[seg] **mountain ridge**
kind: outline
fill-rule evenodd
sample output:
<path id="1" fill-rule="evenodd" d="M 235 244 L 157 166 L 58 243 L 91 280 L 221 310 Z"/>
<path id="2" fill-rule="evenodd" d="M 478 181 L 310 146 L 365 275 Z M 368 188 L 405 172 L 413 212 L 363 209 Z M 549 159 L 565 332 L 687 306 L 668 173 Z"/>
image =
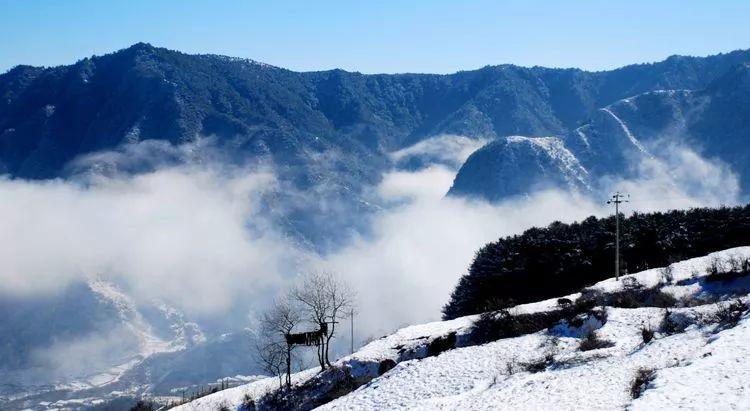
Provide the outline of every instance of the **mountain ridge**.
<path id="1" fill-rule="evenodd" d="M 675 147 L 685 147 L 716 167 L 727 166 L 738 177 L 741 197 L 750 193 L 750 170 L 746 150 L 738 149 L 747 145 L 750 126 L 744 115 L 750 107 L 750 65 L 746 62 L 735 65 L 700 89 L 656 89 L 615 101 L 594 111 L 588 122 L 561 136 L 565 146 L 589 173 L 592 181 L 609 176 L 624 178 L 636 177 L 632 166 L 647 160 L 661 161 L 669 168 L 669 157 L 674 155 Z M 449 195 L 461 195 L 495 201 L 529 192 L 528 186 L 538 185 L 550 179 L 558 181 L 557 188 L 582 191 L 580 185 L 563 183 L 573 177 L 565 168 L 559 166 L 556 173 L 527 167 L 526 162 L 550 161 L 541 153 L 528 150 L 522 155 L 518 153 L 512 158 L 506 158 L 509 154 L 504 145 L 496 144 L 486 146 L 474 153 L 458 172 Z M 520 186 L 513 186 L 514 180 L 504 184 L 505 176 L 522 175 L 525 182 Z"/>
<path id="2" fill-rule="evenodd" d="M 0 76 L 0 173 L 15 178 L 37 179 L 66 178 L 91 170 L 96 173 L 109 169 L 128 174 L 154 169 L 152 163 L 119 168 L 93 162 L 82 165 L 76 161 L 100 152 L 128 151 L 128 147 L 155 141 L 178 148 L 189 145 L 198 159 L 208 149 L 222 153 L 222 160 L 239 165 L 260 163 L 272 165 L 277 176 L 292 189 L 306 192 L 310 199 L 302 205 L 286 192 L 278 193 L 280 201 L 290 205 L 282 220 L 294 222 L 288 231 L 321 249 L 328 249 L 342 231 L 350 231 L 346 224 L 364 219 L 340 219 L 343 214 L 315 205 L 334 202 L 352 213 L 360 212 L 362 203 L 378 204 L 370 194 L 386 172 L 396 167 L 389 154 L 440 135 L 461 135 L 480 141 L 512 136 L 565 136 L 600 116 L 600 109 L 625 98 L 660 89 L 703 89 L 740 64 L 750 61 L 750 49 L 706 57 L 671 58 L 661 62 L 628 66 L 617 70 L 592 73 L 576 69 L 525 68 L 511 65 L 493 66 L 450 74 L 362 74 L 339 70 L 299 73 L 250 60 L 212 55 L 192 55 L 140 43 L 114 53 L 83 59 L 72 65 L 43 69 L 21 65 Z M 322 227 L 320 221 L 330 223 L 344 220 L 341 224 Z M 499 198 L 517 193 L 498 192 L 492 195 Z M 604 133 L 605 140 L 614 138 Z"/>
<path id="3" fill-rule="evenodd" d="M 360 74 L 369 76 L 374 75 L 450 75 L 465 72 L 469 72 L 489 68 L 509 66 L 530 69 L 537 69 L 563 71 L 577 71 L 589 73 L 595 73 L 610 72 L 625 69 L 656 65 L 670 61 L 705 59 L 711 59 L 733 54 L 750 52 L 750 48 L 743 48 L 703 55 L 672 54 L 657 60 L 633 63 L 606 69 L 597 70 L 585 69 L 573 66 L 559 67 L 539 65 L 523 65 L 511 63 L 486 64 L 480 67 L 460 69 L 444 73 L 435 73 L 426 71 L 402 72 L 362 72 L 358 70 L 349 70 L 341 68 L 335 68 L 315 70 L 295 70 L 247 57 L 242 57 L 225 54 L 194 52 L 184 52 L 164 46 L 154 45 L 147 41 L 141 41 L 108 53 L 94 54 L 78 59 L 74 64 L 84 60 L 105 56 L 131 49 L 139 49 L 143 50 L 154 49 L 171 51 L 190 56 L 216 57 L 230 60 L 251 62 L 259 65 L 297 73 L 315 73 L 337 71 Z M 39 65 L 19 63 L 1 72 L 0 76 L 20 67 L 43 69 L 55 68 L 68 66 L 73 64 Z"/>
<path id="4" fill-rule="evenodd" d="M 706 57 L 669 58 L 661 62 L 632 65 L 611 71 L 589 72 L 578 69 L 529 68 L 512 65 L 490 66 L 446 75 L 423 73 L 387 74 L 364 74 L 337 69 L 324 71 L 297 72 L 249 60 L 208 54 L 192 55 L 140 43 L 113 53 L 83 59 L 72 65 L 41 68 L 19 65 L 0 76 L 0 127 L 0 161 L 6 162 L 6 172 L 26 177 L 50 177 L 59 172 L 60 165 L 77 155 L 94 150 L 111 148 L 123 142 L 124 136 L 141 122 L 138 139 L 153 138 L 179 143 L 200 135 L 218 134 L 222 139 L 272 133 L 260 142 L 274 152 L 273 142 L 285 138 L 307 147 L 322 148 L 304 134 L 312 134 L 338 146 L 377 154 L 402 147 L 439 133 L 493 136 L 514 134 L 529 135 L 556 135 L 576 127 L 592 110 L 644 90 L 675 85 L 695 88 L 736 62 L 750 60 L 748 49 Z M 13 154 L 24 156 L 24 149 L 8 131 L 23 133 L 19 123 L 31 122 L 34 127 L 25 134 L 28 139 L 39 139 L 38 134 L 50 134 L 34 148 L 44 151 L 49 143 L 70 151 L 67 156 L 26 160 L 30 164 L 25 167 L 14 164 Z M 62 125 L 46 124 L 56 113 L 38 112 L 49 105 L 60 111 L 68 105 L 69 122 L 90 123 L 69 131 Z M 134 102 L 117 108 L 125 114 L 112 113 L 113 102 L 80 86 L 96 81 L 121 103 Z M 31 101 L 16 102 L 39 81 L 54 93 L 46 95 L 37 89 Z M 74 106 L 71 98 L 90 102 Z M 47 164 L 56 159 L 58 172 Z M 248 137 L 234 143 L 247 144 Z M 114 124 L 100 124 L 109 118 Z M 646 80 L 633 78 L 645 74 Z"/>

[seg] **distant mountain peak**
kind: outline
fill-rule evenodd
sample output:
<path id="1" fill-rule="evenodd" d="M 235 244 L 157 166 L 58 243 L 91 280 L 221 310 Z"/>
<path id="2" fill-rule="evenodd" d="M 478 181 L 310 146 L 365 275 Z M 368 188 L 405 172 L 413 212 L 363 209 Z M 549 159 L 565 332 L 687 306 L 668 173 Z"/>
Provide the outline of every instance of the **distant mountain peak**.
<path id="1" fill-rule="evenodd" d="M 155 47 L 151 44 L 147 42 L 137 42 L 130 46 L 130 47 L 126 48 L 126 50 L 153 50 L 157 47 Z"/>

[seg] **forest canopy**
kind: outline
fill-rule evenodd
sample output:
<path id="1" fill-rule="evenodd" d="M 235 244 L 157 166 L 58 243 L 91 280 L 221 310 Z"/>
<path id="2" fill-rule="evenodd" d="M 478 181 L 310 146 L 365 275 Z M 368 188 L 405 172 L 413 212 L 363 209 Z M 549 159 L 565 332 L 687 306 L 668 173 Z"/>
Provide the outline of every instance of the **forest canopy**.
<path id="1" fill-rule="evenodd" d="M 555 222 L 544 228 L 532 228 L 519 235 L 507 237 L 485 245 L 477 251 L 467 273 L 461 277 L 448 302 L 443 308 L 443 318 L 448 319 L 563 295 L 575 292 L 588 285 L 614 276 L 614 249 L 615 217 L 599 218 L 593 217 L 570 224 Z M 635 213 L 629 217 L 621 219 L 621 269 L 623 273 L 640 271 L 724 249 L 750 244 L 750 205 L 737 207 L 707 208 L 651 213 Z"/>

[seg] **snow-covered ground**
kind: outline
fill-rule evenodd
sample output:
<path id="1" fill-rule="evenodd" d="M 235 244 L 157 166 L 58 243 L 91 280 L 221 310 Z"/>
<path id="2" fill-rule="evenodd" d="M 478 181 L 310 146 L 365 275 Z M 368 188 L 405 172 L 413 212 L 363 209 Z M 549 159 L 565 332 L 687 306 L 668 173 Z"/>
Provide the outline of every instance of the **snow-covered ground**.
<path id="1" fill-rule="evenodd" d="M 353 392 L 324 405 L 322 409 L 575 409 L 750 409 L 750 364 L 747 360 L 750 349 L 750 319 L 745 313 L 736 327 L 721 329 L 709 321 L 696 321 L 685 330 L 671 335 L 657 330 L 665 314 L 665 309 L 650 307 L 629 309 L 606 307 L 607 319 L 603 325 L 595 322 L 597 336 L 614 344 L 610 347 L 586 351 L 579 350 L 583 330 L 563 325 L 535 333 L 469 347 L 467 336 L 474 317 L 407 327 L 369 344 L 351 356 L 340 359 L 334 366 L 348 369 L 354 377 L 369 376 L 374 378 Z M 605 292 L 620 291 L 633 277 L 644 286 L 661 286 L 663 291 L 680 298 L 701 296 L 707 292 L 700 280 L 706 273 L 706 268 L 715 261 L 726 263 L 733 258 L 750 258 L 750 247 L 742 247 L 672 264 L 672 282 L 665 284 L 662 270 L 654 269 L 623 277 L 621 281 L 607 280 L 590 287 Z M 256 400 L 279 385 L 276 379 L 266 379 L 211 395 L 182 406 L 178 410 L 214 410 L 223 405 L 237 410 L 246 394 Z M 697 319 L 709 318 L 727 302 L 708 302 L 702 305 L 670 309 L 671 313 Z M 655 376 L 641 396 L 634 400 L 629 390 L 637 371 L 642 368 L 655 370 Z M 454 332 L 457 336 L 455 348 L 425 359 L 428 342 Z M 557 299 L 513 307 L 512 313 L 531 313 L 548 311 L 557 305 Z M 523 364 L 537 361 L 551 354 L 555 360 L 543 370 L 536 372 L 527 371 Z M 397 362 L 395 367 L 381 376 L 377 376 L 377 364 L 387 359 Z M 297 384 L 320 375 L 315 369 L 293 375 Z M 644 345 L 641 331 L 645 326 L 657 331 L 652 341 Z M 567 296 L 574 301 L 580 294 Z"/>
<path id="2" fill-rule="evenodd" d="M 458 334 L 467 333 L 475 316 L 469 316 L 449 321 L 442 321 L 412 326 L 401 329 L 393 334 L 374 341 L 370 343 L 350 356 L 345 357 L 336 362 L 336 367 L 345 364 L 355 370 L 358 375 L 378 375 L 378 364 L 382 361 L 388 359 L 398 362 L 406 352 L 414 356 L 425 356 L 425 342 L 454 331 Z M 177 411 L 208 410 L 215 410 L 226 404 L 231 410 L 238 408 L 247 397 L 256 401 L 266 394 L 277 389 L 279 385 L 278 378 L 270 377 L 247 384 L 218 392 L 171 409 Z M 318 367 L 292 374 L 292 384 L 301 384 L 319 374 Z"/>
<path id="3" fill-rule="evenodd" d="M 670 409 L 680 405 L 689 406 L 697 396 L 702 397 L 705 405 L 698 409 L 711 409 L 713 404 L 740 405 L 750 406 L 750 393 L 743 389 L 749 385 L 750 365 L 746 360 L 749 324 L 744 320 L 738 329 L 722 331 L 714 336 L 709 330 L 693 327 L 685 332 L 669 336 L 657 336 L 651 343 L 643 345 L 639 327 L 644 323 L 658 324 L 664 310 L 654 308 L 608 309 L 608 321 L 597 333 L 602 338 L 615 343 L 614 347 L 582 352 L 578 351 L 579 338 L 560 337 L 556 340 L 545 331 L 520 337 L 500 340 L 485 345 L 454 349 L 435 357 L 400 363 L 396 368 L 353 393 L 328 404 L 323 409 L 612 409 L 623 409 L 631 403 L 630 385 L 639 367 L 658 369 L 656 383 L 660 390 L 648 391 L 637 403 L 643 409 Z M 732 391 L 731 400 L 724 396 L 720 402 L 704 398 L 708 374 L 689 372 L 690 366 L 702 370 L 720 362 L 724 365 L 716 370 L 712 395 Z M 526 372 L 518 365 L 539 359 L 547 352 L 554 353 L 556 364 L 541 372 Z M 722 354 L 704 359 L 705 353 L 721 349 Z M 727 333 L 745 333 L 739 338 L 727 337 Z M 698 365 L 695 361 L 709 362 L 704 366 Z"/>
<path id="4" fill-rule="evenodd" d="M 256 400 L 279 387 L 279 380 L 275 377 L 263 379 L 244 385 L 224 390 L 195 400 L 171 409 L 175 411 L 210 410 L 214 411 L 221 409 L 222 406 L 226 406 L 231 409 L 236 409 L 243 403 L 246 397 Z M 292 383 L 296 384 L 307 380 L 318 373 L 319 369 L 315 368 L 299 372 L 292 375 Z"/>

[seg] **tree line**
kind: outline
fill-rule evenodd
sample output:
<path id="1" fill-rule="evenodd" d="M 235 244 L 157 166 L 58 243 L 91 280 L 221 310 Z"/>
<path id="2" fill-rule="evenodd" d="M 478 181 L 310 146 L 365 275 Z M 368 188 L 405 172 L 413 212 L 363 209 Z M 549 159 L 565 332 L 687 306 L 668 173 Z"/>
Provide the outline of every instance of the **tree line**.
<path id="1" fill-rule="evenodd" d="M 572 293 L 585 286 L 614 276 L 614 243 L 615 217 L 600 218 L 592 217 L 570 224 L 555 222 L 544 228 L 532 228 L 519 235 L 509 236 L 485 245 L 477 251 L 467 273 L 461 277 L 448 302 L 443 308 L 443 319 L 449 319 Z M 649 213 L 637 213 L 621 220 L 621 271 L 636 272 L 732 247 L 750 245 L 750 205 L 737 207 L 705 208 Z"/>

